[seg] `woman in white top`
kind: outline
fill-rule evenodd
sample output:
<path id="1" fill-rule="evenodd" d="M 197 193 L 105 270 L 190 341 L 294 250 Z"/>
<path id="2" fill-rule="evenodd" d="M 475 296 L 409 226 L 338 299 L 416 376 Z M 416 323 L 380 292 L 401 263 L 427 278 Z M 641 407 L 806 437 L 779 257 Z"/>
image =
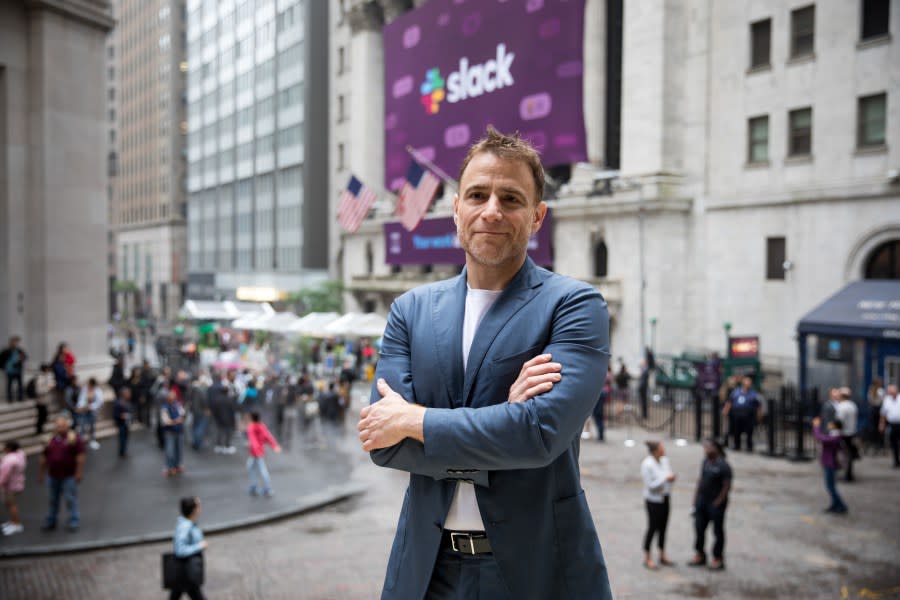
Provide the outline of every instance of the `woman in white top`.
<path id="1" fill-rule="evenodd" d="M 656 569 L 657 565 L 651 560 L 650 549 L 654 535 L 658 536 L 659 564 L 670 567 L 673 563 L 667 559 L 665 552 L 665 535 L 670 509 L 669 498 L 673 482 L 677 478 L 672 471 L 662 442 L 648 441 L 646 445 L 650 454 L 643 461 L 641 465 L 641 473 L 644 484 L 643 491 L 648 517 L 648 527 L 644 540 L 644 566 L 649 569 Z"/>

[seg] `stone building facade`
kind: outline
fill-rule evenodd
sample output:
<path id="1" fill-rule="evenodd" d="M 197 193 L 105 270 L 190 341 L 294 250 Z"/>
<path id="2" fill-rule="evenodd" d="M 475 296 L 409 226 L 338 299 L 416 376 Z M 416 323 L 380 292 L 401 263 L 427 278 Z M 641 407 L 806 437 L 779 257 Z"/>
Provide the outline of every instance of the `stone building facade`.
<path id="1" fill-rule="evenodd" d="M 109 362 L 106 346 L 107 288 L 107 158 L 105 42 L 113 23 L 108 0 L 4 1 L 0 5 L 0 246 L 0 336 L 19 335 L 32 358 L 30 368 L 51 358 L 59 342 L 67 340 L 77 357 L 79 374 L 106 372 Z"/>
<path id="2" fill-rule="evenodd" d="M 570 179 L 549 202 L 553 216 L 554 270 L 595 284 L 611 304 L 613 354 L 636 368 L 643 346 L 652 345 L 658 353 L 725 350 L 725 322 L 734 334 L 759 335 L 764 368 L 789 380 L 796 378 L 796 323 L 805 313 L 852 280 L 874 277 L 898 277 L 895 265 L 874 273 L 872 264 L 900 248 L 900 50 L 900 4 L 896 2 L 765 0 L 735 3 L 632 0 L 622 3 L 621 24 L 607 22 L 611 1 L 587 0 L 585 24 L 585 116 L 590 164 L 572 165 Z M 333 17 L 332 58 L 349 50 L 354 62 L 342 72 L 333 72 L 332 106 L 340 94 L 368 90 L 365 115 L 353 109 L 338 122 L 331 153 L 344 156 L 344 168 L 377 183 L 383 170 L 381 26 L 421 2 L 387 1 L 342 1 L 344 12 Z M 356 234 L 334 233 L 334 270 L 345 281 L 350 305 L 385 312 L 395 295 L 422 282 L 456 273 L 458 268 L 438 265 L 398 269 L 386 265 L 382 224 L 392 219 L 393 198 L 384 192 L 381 203 Z M 603 153 L 604 113 L 611 108 L 595 100 L 612 75 L 605 72 L 608 36 L 621 33 L 621 76 L 620 159 L 616 165 Z M 348 171 L 335 170 L 332 179 L 332 214 Z M 435 215 L 449 214 L 449 194 L 436 203 Z"/>

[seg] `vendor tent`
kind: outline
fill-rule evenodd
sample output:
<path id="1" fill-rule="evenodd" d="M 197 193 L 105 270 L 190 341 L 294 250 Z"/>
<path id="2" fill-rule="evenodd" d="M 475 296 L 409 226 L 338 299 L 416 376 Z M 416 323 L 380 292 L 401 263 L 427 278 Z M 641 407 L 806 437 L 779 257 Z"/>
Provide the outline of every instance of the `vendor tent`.
<path id="1" fill-rule="evenodd" d="M 186 320 L 201 321 L 231 321 L 242 317 L 274 314 L 274 310 L 269 303 L 253 303 L 247 302 L 187 300 L 179 311 L 179 315 Z"/>
<path id="2" fill-rule="evenodd" d="M 325 326 L 339 318 L 340 314 L 332 312 L 311 312 L 295 321 L 287 328 L 287 333 L 293 333 L 313 337 L 328 337 L 330 334 L 325 331 Z"/>
<path id="3" fill-rule="evenodd" d="M 337 336 L 362 337 L 378 337 L 382 336 L 387 323 L 386 319 L 382 316 L 375 313 L 368 313 L 364 314 L 356 313 L 348 313 L 326 326 L 325 330 L 332 335 Z"/>

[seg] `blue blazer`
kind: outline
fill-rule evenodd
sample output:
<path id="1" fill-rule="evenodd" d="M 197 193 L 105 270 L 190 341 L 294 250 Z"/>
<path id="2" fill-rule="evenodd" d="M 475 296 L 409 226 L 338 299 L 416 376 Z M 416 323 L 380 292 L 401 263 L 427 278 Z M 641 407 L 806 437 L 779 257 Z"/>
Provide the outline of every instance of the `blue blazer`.
<path id="1" fill-rule="evenodd" d="M 608 599 L 611 593 L 602 552 L 580 481 L 578 460 L 580 433 L 602 390 L 609 358 L 608 315 L 606 303 L 594 287 L 550 272 L 528 260 L 483 318 L 470 349 L 467 368 L 463 368 L 462 335 L 466 292 L 466 271 L 456 278 L 419 287 L 401 296 L 392 304 L 376 374 L 406 399 L 428 407 L 424 422 L 424 445 L 411 439 L 371 453 L 374 463 L 411 473 L 390 556 L 382 598 L 406 600 L 424 598 L 438 552 L 443 528 L 458 479 L 474 481 L 477 501 L 495 557 L 513 599 Z M 562 378 L 551 391 L 522 403 L 507 403 L 509 390 L 526 360 L 547 351 L 562 365 Z M 373 386 L 371 402 L 381 399 Z"/>

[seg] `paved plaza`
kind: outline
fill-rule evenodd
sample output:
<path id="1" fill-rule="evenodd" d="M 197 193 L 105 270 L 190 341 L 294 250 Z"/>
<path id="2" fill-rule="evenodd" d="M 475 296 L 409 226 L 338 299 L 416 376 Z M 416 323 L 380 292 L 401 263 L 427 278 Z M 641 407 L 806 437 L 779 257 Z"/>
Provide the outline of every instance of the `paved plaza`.
<path id="1" fill-rule="evenodd" d="M 672 464 L 679 476 L 675 486 L 667 549 L 678 566 L 653 572 L 642 569 L 640 544 L 645 522 L 638 465 L 646 453 L 642 445 L 625 447 L 625 430 L 611 430 L 606 443 L 583 442 L 581 458 L 584 484 L 605 553 L 615 598 L 900 598 L 900 572 L 895 566 L 900 553 L 900 471 L 891 469 L 889 457 L 866 457 L 858 466 L 859 482 L 840 486 L 851 513 L 842 517 L 822 514 L 827 504 L 819 466 L 732 452 L 727 455 L 736 475 L 727 517 L 726 572 L 712 572 L 685 567 L 692 554 L 693 536 L 689 508 L 702 451 L 698 445 L 667 443 Z M 317 511 L 209 536 L 206 595 L 214 599 L 365 599 L 378 597 L 406 480 L 403 473 L 377 468 L 359 451 L 349 433 L 336 453 L 350 466 L 349 481 L 367 492 Z M 87 552 L 13 558 L 0 560 L 0 598 L 9 599 L 89 598 L 94 600 L 157 599 L 165 597 L 160 587 L 160 556 L 171 544 L 162 542 Z M 291 477 L 304 478 L 303 470 L 278 467 L 276 473 L 283 487 Z M 23 506 L 30 524 L 43 509 L 43 504 Z M 129 492 L 110 488 L 107 504 L 116 503 Z M 244 473 L 237 469 L 229 486 L 242 489 Z M 166 484 L 151 477 L 140 488 L 151 490 Z M 237 506 L 245 507 L 247 499 L 229 495 Z M 176 508 L 165 506 L 174 525 Z M 144 513 L 135 509 L 131 519 L 141 520 Z M 222 502 L 222 498 L 203 498 L 207 503 Z M 209 525 L 210 515 L 203 515 L 201 525 Z M 54 534 L 63 540 L 66 532 Z"/>

